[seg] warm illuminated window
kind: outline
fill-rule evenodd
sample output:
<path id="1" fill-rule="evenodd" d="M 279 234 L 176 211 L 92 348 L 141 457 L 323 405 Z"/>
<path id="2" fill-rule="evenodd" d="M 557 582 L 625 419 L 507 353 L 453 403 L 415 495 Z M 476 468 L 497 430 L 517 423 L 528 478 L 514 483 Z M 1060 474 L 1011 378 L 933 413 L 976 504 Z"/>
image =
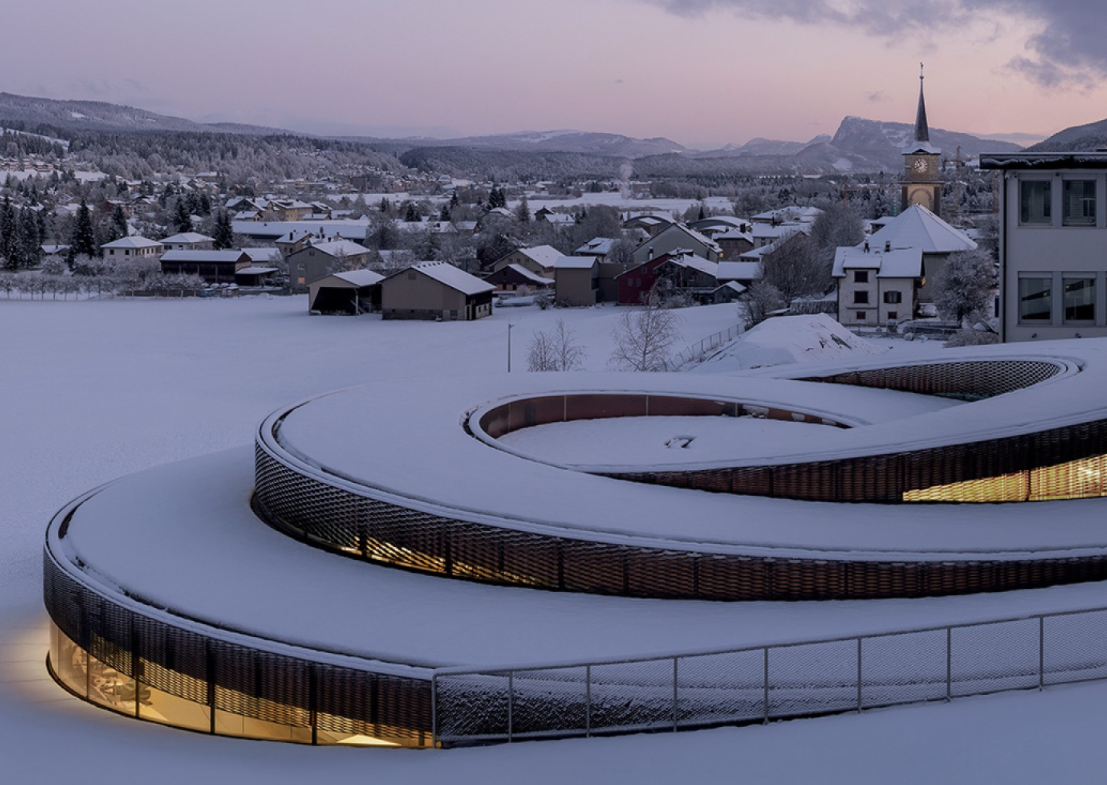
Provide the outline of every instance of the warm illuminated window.
<path id="1" fill-rule="evenodd" d="M 1052 317 L 1052 280 L 1050 276 L 1034 277 L 1020 277 L 1018 282 L 1019 314 L 1019 322 L 1050 322 Z"/>
<path id="2" fill-rule="evenodd" d="M 1065 180 L 1063 188 L 1063 226 L 1094 226 L 1096 222 L 1096 180 Z"/>
<path id="3" fill-rule="evenodd" d="M 1071 322 L 1080 321 L 1085 322 L 1093 322 L 1095 318 L 1095 277 L 1068 277 L 1063 278 L 1064 306 L 1064 322 Z"/>
<path id="4" fill-rule="evenodd" d="M 1020 224 L 1051 224 L 1051 182 L 1047 180 L 1024 180 L 1019 182 L 1020 192 Z"/>

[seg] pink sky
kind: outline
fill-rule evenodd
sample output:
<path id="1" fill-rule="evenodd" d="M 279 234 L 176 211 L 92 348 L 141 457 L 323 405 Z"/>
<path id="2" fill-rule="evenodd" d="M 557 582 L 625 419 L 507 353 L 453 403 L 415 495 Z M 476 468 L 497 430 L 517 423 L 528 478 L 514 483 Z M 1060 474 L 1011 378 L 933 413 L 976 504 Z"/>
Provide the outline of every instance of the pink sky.
<path id="1" fill-rule="evenodd" d="M 384 3 L 284 0 L 197 0 L 177 4 L 132 0 L 40 0 L 5 9 L 5 43 L 0 49 L 0 90 L 28 95 L 118 102 L 193 119 L 250 122 L 307 131 L 376 134 L 472 134 L 568 128 L 670 138 L 687 145 L 741 143 L 755 136 L 804 141 L 820 133 L 833 133 L 845 115 L 906 122 L 913 121 L 919 60 L 925 60 L 930 125 L 982 135 L 1022 132 L 1043 135 L 1107 116 L 1106 60 L 1100 52 L 1107 24 L 1074 0 L 902 0 L 891 9 L 883 0 L 525 0 L 413 0 Z"/>

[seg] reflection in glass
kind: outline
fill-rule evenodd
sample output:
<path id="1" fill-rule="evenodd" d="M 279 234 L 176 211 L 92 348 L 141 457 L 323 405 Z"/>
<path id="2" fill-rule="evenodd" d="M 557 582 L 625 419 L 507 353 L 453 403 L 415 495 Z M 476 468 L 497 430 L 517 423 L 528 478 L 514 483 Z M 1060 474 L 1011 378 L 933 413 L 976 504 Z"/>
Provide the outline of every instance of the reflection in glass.
<path id="1" fill-rule="evenodd" d="M 1065 322 L 1081 321 L 1092 322 L 1095 318 L 1095 277 L 1065 277 L 1063 286 L 1064 296 L 1064 318 Z"/>

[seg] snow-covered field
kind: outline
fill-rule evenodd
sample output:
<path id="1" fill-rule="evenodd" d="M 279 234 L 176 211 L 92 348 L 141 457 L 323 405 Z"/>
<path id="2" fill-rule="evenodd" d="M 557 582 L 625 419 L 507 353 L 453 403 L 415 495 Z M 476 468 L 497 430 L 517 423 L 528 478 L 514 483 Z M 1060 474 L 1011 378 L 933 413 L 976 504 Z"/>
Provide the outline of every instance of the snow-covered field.
<path id="1" fill-rule="evenodd" d="M 322 776 L 334 781 L 543 783 L 743 781 L 760 782 L 975 782 L 1096 781 L 1107 757 L 1100 740 L 1107 685 L 1097 683 L 823 719 L 686 734 L 538 743 L 443 752 L 315 748 L 209 737 L 123 719 L 70 699 L 42 674 L 44 614 L 40 602 L 40 546 L 45 523 L 57 507 L 90 487 L 149 466 L 249 443 L 257 421 L 277 407 L 319 392 L 385 377 L 445 386 L 456 373 L 501 373 L 506 369 L 509 319 L 515 373 L 523 370 L 530 335 L 564 317 L 588 351 L 586 368 L 605 369 L 616 311 L 608 307 L 568 312 L 513 309 L 475 323 L 385 323 L 376 318 L 308 317 L 305 297 L 278 299 L 156 301 L 0 302 L 0 447 L 0 782 L 105 782 L 147 777 L 164 783 L 249 781 L 294 782 Z M 685 310 L 682 343 L 690 344 L 735 323 L 733 305 Z M 913 626 L 908 603 L 904 603 L 903 627 Z M 1020 601 L 997 616 L 1025 612 Z M 892 352 L 912 351 L 909 345 L 895 343 Z M 988 606 L 1003 605 L 1002 597 L 990 596 Z"/>

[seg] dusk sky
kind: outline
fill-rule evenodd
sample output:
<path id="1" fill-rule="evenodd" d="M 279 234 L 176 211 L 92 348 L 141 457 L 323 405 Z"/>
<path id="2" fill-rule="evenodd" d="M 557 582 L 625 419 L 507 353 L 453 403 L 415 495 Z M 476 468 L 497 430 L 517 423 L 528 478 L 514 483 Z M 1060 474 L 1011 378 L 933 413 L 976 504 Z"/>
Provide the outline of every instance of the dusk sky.
<path id="1" fill-rule="evenodd" d="M 203 121 L 239 121 L 321 133 L 446 136 L 570 128 L 643 137 L 664 136 L 686 145 L 741 143 L 756 136 L 799 141 L 834 131 L 845 115 L 909 123 L 914 118 L 919 62 L 924 60 L 930 125 L 987 136 L 1021 132 L 1045 136 L 1066 127 L 1107 118 L 1107 16 L 1098 0 L 656 0 L 416 0 L 383 3 L 330 0 L 191 0 L 182 4 L 142 0 L 39 0 L 6 6 L 0 57 L 0 91 L 45 97 L 110 101 Z"/>

